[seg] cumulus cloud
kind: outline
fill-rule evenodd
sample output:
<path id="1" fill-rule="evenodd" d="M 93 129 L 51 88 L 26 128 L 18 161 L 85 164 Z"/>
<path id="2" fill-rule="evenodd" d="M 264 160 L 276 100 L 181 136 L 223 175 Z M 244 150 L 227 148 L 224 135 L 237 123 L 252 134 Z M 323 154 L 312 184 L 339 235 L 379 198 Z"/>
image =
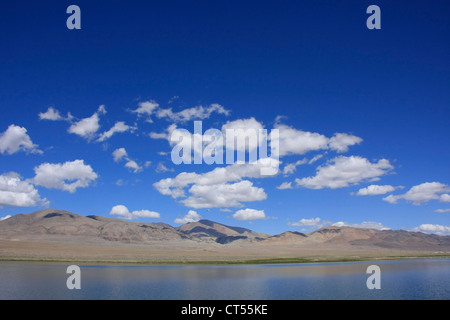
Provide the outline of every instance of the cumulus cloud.
<path id="1" fill-rule="evenodd" d="M 373 163 L 366 159 L 358 156 L 352 156 L 348 157 L 340 156 L 331 160 L 327 165 L 318 167 L 315 176 L 300 179 L 296 178 L 296 185 L 312 189 L 316 189 L 329 188 L 333 189 L 346 187 L 350 185 L 355 185 L 365 181 L 375 181 L 379 180 L 379 177 L 388 173 L 393 167 L 387 159 L 382 159 L 377 162 Z"/>
<path id="2" fill-rule="evenodd" d="M 450 236 L 450 224 L 449 226 L 433 224 L 423 224 L 418 227 L 412 229 L 411 231 L 412 231 L 435 234 L 443 236 Z"/>
<path id="3" fill-rule="evenodd" d="M 152 100 L 148 101 L 138 103 L 138 108 L 132 111 L 133 113 L 137 113 L 139 117 L 140 116 L 148 116 L 152 115 L 155 110 L 159 107 L 159 105 L 156 101 Z"/>
<path id="4" fill-rule="evenodd" d="M 129 169 L 133 171 L 134 173 L 138 173 L 143 171 L 143 167 L 141 166 L 135 161 L 130 158 L 125 148 L 119 148 L 115 150 L 114 150 L 112 154 L 115 162 L 120 162 L 124 160 L 126 161 L 125 165 L 124 166 Z M 147 161 L 145 165 L 147 167 L 152 162 Z"/>
<path id="5" fill-rule="evenodd" d="M 282 190 L 289 189 L 293 189 L 292 182 L 283 182 L 281 185 L 277 186 L 277 189 Z"/>
<path id="6" fill-rule="evenodd" d="M 119 162 L 123 159 L 128 156 L 127 152 L 125 148 L 119 148 L 115 150 L 114 150 L 112 154 L 113 154 L 114 160 L 115 162 Z"/>
<path id="7" fill-rule="evenodd" d="M 300 130 L 294 128 L 277 122 L 274 127 L 274 128 L 279 130 L 279 153 L 280 157 L 287 155 L 292 155 L 294 154 L 301 155 L 311 151 L 326 150 L 328 149 L 336 151 L 340 153 L 348 151 L 348 147 L 362 142 L 362 138 L 344 133 L 336 133 L 333 137 L 329 138 L 322 134 Z"/>
<path id="8" fill-rule="evenodd" d="M 110 215 L 114 215 L 118 216 L 123 219 L 130 220 L 141 218 L 160 218 L 160 214 L 157 212 L 146 210 L 139 210 L 130 212 L 128 208 L 126 206 L 122 205 L 116 205 L 111 209 L 110 214 Z"/>
<path id="9" fill-rule="evenodd" d="M 329 148 L 336 151 L 340 153 L 347 152 L 349 148 L 349 146 L 353 146 L 354 145 L 359 144 L 363 141 L 362 138 L 344 133 L 336 133 L 333 137 L 329 139 Z"/>
<path id="10" fill-rule="evenodd" d="M 231 140 L 226 142 L 226 146 L 227 145 L 233 146 L 233 150 L 243 151 L 247 151 L 252 150 L 256 148 L 262 144 L 265 139 L 263 135 L 259 134 L 264 128 L 263 124 L 255 119 L 253 117 L 246 119 L 239 119 L 227 122 L 221 127 L 223 136 Z M 231 139 L 239 139 L 235 142 Z M 228 129 L 229 134 L 226 133 Z"/>
<path id="11" fill-rule="evenodd" d="M 77 188 L 83 188 L 87 187 L 98 178 L 97 172 L 96 174 L 90 165 L 84 164 L 84 160 L 76 160 L 63 163 L 52 164 L 48 163 L 44 163 L 39 166 L 34 168 L 35 173 L 35 177 L 31 180 L 34 184 L 49 188 L 57 189 L 67 191 L 71 193 L 75 192 Z"/>
<path id="12" fill-rule="evenodd" d="M 47 111 L 43 113 L 39 113 L 39 119 L 42 120 L 59 121 L 63 120 L 64 121 L 70 121 L 74 118 L 73 117 L 69 112 L 66 117 L 61 116 L 60 112 L 52 107 L 49 107 Z"/>
<path id="13" fill-rule="evenodd" d="M 23 207 L 30 207 L 40 205 L 46 206 L 49 204 L 47 200 L 41 198 L 37 190 L 30 182 L 22 180 L 18 173 L 11 172 L 0 175 L 0 207 L 6 206 Z"/>
<path id="14" fill-rule="evenodd" d="M 398 195 L 390 195 L 382 199 L 388 202 L 394 204 L 398 202 L 398 200 L 403 199 L 409 202 L 411 202 L 415 205 L 419 205 L 427 202 L 431 200 L 439 200 L 444 203 L 448 194 L 445 194 L 450 191 L 450 187 L 448 185 L 438 182 L 427 182 L 412 187 L 409 191 L 404 194 Z"/>
<path id="15" fill-rule="evenodd" d="M 227 183 L 211 185 L 204 185 L 194 184 L 189 190 L 191 195 L 187 198 L 181 201 L 185 206 L 197 209 L 202 208 L 234 207 L 242 206 L 242 202 L 262 201 L 266 199 L 267 195 L 262 188 L 253 186 L 253 183 L 247 180 L 243 180 L 235 183 Z"/>
<path id="16" fill-rule="evenodd" d="M 138 173 L 143 171 L 143 167 L 142 167 L 139 165 L 133 160 L 129 160 L 125 163 L 125 167 L 131 169 L 134 173 Z"/>
<path id="17" fill-rule="evenodd" d="M 95 113 L 90 117 L 82 119 L 74 123 L 69 127 L 68 132 L 74 134 L 78 135 L 88 140 L 90 140 L 94 138 L 96 134 L 100 127 L 99 123 L 100 115 L 106 114 L 106 109 L 102 104 Z"/>
<path id="18" fill-rule="evenodd" d="M 0 134 L 0 153 L 10 155 L 15 153 L 21 151 L 28 153 L 42 154 L 43 152 L 38 149 L 38 145 L 34 144 L 31 139 L 27 133 L 27 129 L 23 127 L 17 126 L 13 124 L 9 126 L 5 132 Z"/>
<path id="19" fill-rule="evenodd" d="M 233 214 L 233 218 L 237 219 L 238 220 L 251 220 L 266 219 L 266 216 L 264 210 L 258 210 L 252 209 L 246 208 L 248 209 L 242 209 L 237 211 Z"/>
<path id="20" fill-rule="evenodd" d="M 381 230 L 391 230 L 390 228 L 382 224 L 382 223 L 370 221 L 366 221 L 359 224 L 352 224 L 345 222 L 344 222 L 340 221 L 342 222 L 337 222 L 331 225 L 333 226 L 344 227 L 363 228 Z"/>
<path id="21" fill-rule="evenodd" d="M 201 218 L 201 217 L 197 212 L 193 210 L 189 210 L 187 214 L 182 218 L 178 218 L 174 220 L 175 223 L 180 224 L 184 224 L 192 222 L 196 222 L 200 220 Z"/>
<path id="22" fill-rule="evenodd" d="M 309 227 L 320 228 L 325 226 L 331 224 L 331 222 L 324 220 L 320 219 L 322 218 L 317 217 L 317 218 L 306 219 L 304 218 L 296 222 L 288 222 L 287 224 L 291 226 L 300 227 Z"/>
<path id="23" fill-rule="evenodd" d="M 294 154 L 301 155 L 306 153 L 310 151 L 322 150 L 328 148 L 328 138 L 322 134 L 298 130 L 289 126 L 282 124 L 276 124 L 274 128 L 279 130 L 279 156 L 281 157 L 287 155 Z"/>
<path id="24" fill-rule="evenodd" d="M 392 192 L 397 188 L 400 188 L 398 187 L 394 187 L 390 185 L 371 185 L 365 188 L 362 188 L 355 194 L 359 196 L 376 195 L 380 195 Z"/>
<path id="25" fill-rule="evenodd" d="M 267 166 L 261 158 L 256 164 L 235 164 L 224 167 L 218 167 L 211 171 L 200 174 L 193 172 L 183 172 L 172 178 L 167 178 L 154 183 L 154 187 L 162 194 L 172 196 L 174 199 L 186 197 L 186 190 L 192 195 L 182 201 L 186 206 L 196 208 L 229 207 L 240 206 L 241 202 L 265 200 L 267 196 L 262 188 L 256 187 L 250 181 L 242 179 L 251 178 L 257 178 L 268 177 L 261 173 L 261 169 Z"/>
<path id="26" fill-rule="evenodd" d="M 110 138 L 116 133 L 121 133 L 135 130 L 136 128 L 125 124 L 123 121 L 117 121 L 114 126 L 110 129 L 109 130 L 102 133 L 97 140 L 97 141 L 102 142 Z"/>

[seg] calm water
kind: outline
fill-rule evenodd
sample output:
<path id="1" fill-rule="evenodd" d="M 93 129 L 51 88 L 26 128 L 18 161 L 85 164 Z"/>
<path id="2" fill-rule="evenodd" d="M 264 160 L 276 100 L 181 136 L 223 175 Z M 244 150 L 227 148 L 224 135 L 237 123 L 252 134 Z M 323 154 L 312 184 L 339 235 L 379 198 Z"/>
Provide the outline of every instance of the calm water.
<path id="1" fill-rule="evenodd" d="M 146 266 L 112 265 L 79 265 L 81 269 L 81 290 L 67 290 L 66 281 L 69 276 L 66 272 L 67 264 L 21 263 L 0 262 L 0 299 L 165 299 L 169 300 L 182 299 L 223 299 L 227 300 L 240 299 L 250 300 L 311 299 L 450 299 L 450 259 L 427 259 L 425 260 L 407 260 L 376 262 L 301 264 L 281 265 L 209 266 Z M 381 290 L 367 290 L 366 281 L 370 275 L 366 273 L 367 266 L 377 264 L 381 269 Z"/>

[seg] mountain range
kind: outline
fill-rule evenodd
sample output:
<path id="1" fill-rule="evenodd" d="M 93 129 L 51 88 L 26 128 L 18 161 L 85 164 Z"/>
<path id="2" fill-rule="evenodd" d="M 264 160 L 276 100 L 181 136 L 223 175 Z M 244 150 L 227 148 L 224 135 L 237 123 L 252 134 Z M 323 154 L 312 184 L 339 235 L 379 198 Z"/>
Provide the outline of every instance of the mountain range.
<path id="1" fill-rule="evenodd" d="M 324 227 L 309 233 L 290 231 L 275 235 L 271 235 L 240 227 L 229 226 L 208 220 L 192 222 L 176 227 L 163 223 L 149 223 L 135 222 L 95 215 L 84 216 L 61 210 L 47 209 L 28 214 L 18 214 L 0 222 L 0 258 L 23 257 L 59 257 L 58 254 L 77 258 L 77 251 L 81 257 L 91 250 L 94 257 L 96 249 L 100 256 L 110 255 L 114 247 L 116 257 L 120 258 L 124 256 L 130 257 L 134 255 L 151 258 L 160 257 L 168 258 L 193 257 L 199 258 L 220 257 L 274 257 L 328 255 L 350 255 L 373 254 L 377 252 L 390 253 L 412 252 L 419 253 L 450 253 L 450 236 L 444 236 L 399 230 L 382 230 L 332 226 Z"/>

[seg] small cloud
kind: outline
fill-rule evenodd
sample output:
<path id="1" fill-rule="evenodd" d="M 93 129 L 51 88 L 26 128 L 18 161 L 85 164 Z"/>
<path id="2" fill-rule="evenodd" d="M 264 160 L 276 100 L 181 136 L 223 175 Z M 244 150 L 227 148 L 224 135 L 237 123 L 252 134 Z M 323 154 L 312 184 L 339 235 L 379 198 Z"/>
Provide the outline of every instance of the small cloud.
<path id="1" fill-rule="evenodd" d="M 381 230 L 391 230 L 390 228 L 378 222 L 366 221 L 359 224 L 350 224 L 346 222 L 344 222 L 340 221 L 342 222 L 337 222 L 331 225 L 333 226 L 344 227 L 363 228 Z"/>
<path id="2" fill-rule="evenodd" d="M 159 162 L 157 168 L 156 167 L 156 172 L 160 173 L 167 172 L 172 172 L 175 170 L 171 168 L 167 168 L 162 162 Z"/>
<path id="3" fill-rule="evenodd" d="M 380 195 L 388 193 L 393 191 L 398 188 L 403 188 L 401 187 L 394 187 L 390 185 L 371 185 L 365 188 L 362 188 L 355 194 L 359 196 L 376 195 Z"/>
<path id="4" fill-rule="evenodd" d="M 124 158 L 128 156 L 127 152 L 125 148 L 119 148 L 115 150 L 114 149 L 113 154 L 114 160 L 115 162 L 119 162 Z"/>
<path id="5" fill-rule="evenodd" d="M 266 219 L 266 216 L 264 210 L 258 210 L 252 209 L 246 208 L 248 209 L 242 209 L 237 211 L 233 214 L 233 218 L 237 219 L 238 220 L 249 220 Z"/>
<path id="6" fill-rule="evenodd" d="M 11 155 L 20 151 L 28 153 L 42 154 L 43 152 L 38 149 L 38 145 L 34 144 L 31 139 L 27 133 L 27 129 L 23 127 L 18 126 L 11 124 L 4 133 L 0 133 L 0 154 L 6 154 Z"/>
<path id="7" fill-rule="evenodd" d="M 100 127 L 99 123 L 100 117 L 98 116 L 106 114 L 106 110 L 104 106 L 105 105 L 101 105 L 95 113 L 90 117 L 82 119 L 74 123 L 69 127 L 68 132 L 74 134 L 78 135 L 90 141 L 94 138 L 96 134 Z"/>
<path id="8" fill-rule="evenodd" d="M 73 117 L 69 111 L 69 114 L 68 112 L 66 117 L 61 116 L 60 112 L 56 109 L 52 107 L 49 107 L 47 111 L 43 113 L 42 112 L 38 115 L 40 120 L 59 121 L 66 121 L 71 122 L 73 119 Z"/>
<path id="9" fill-rule="evenodd" d="M 127 220 L 131 220 L 141 218 L 160 218 L 160 214 L 157 212 L 146 210 L 141 210 L 130 212 L 129 211 L 127 207 L 123 205 L 116 205 L 111 209 L 110 214 L 111 215 L 115 215 Z"/>
<path id="10" fill-rule="evenodd" d="M 302 165 L 307 163 L 309 161 L 305 158 L 301 160 L 296 161 L 298 162 L 288 164 L 284 166 L 283 173 L 286 176 L 292 174 L 296 171 L 297 166 Z"/>
<path id="11" fill-rule="evenodd" d="M 11 217 L 11 215 L 7 215 L 3 217 L 0 217 L 0 221 L 1 221 L 5 220 Z"/>
<path id="12" fill-rule="evenodd" d="M 191 222 L 196 222 L 200 220 L 201 218 L 201 217 L 197 212 L 193 210 L 189 210 L 187 214 L 182 218 L 176 218 L 174 222 L 178 224 L 185 224 Z"/>
<path id="13" fill-rule="evenodd" d="M 443 236 L 450 236 L 450 224 L 449 226 L 433 224 L 423 224 L 418 227 L 412 229 L 411 231 L 427 233 L 435 234 Z"/>
<path id="14" fill-rule="evenodd" d="M 110 129 L 101 134 L 99 138 L 97 140 L 98 142 L 102 142 L 110 138 L 116 133 L 121 133 L 129 131 L 132 131 L 136 129 L 136 127 L 132 127 L 127 125 L 122 121 L 117 121 L 114 126 Z"/>
<path id="15" fill-rule="evenodd" d="M 322 220 L 322 219 L 318 217 L 316 218 L 306 219 L 302 219 L 297 222 L 290 222 L 286 223 L 290 226 L 303 227 L 309 227 L 320 228 L 327 225 L 331 224 L 331 222 Z"/>
<path id="16" fill-rule="evenodd" d="M 277 186 L 277 189 L 282 190 L 289 189 L 293 189 L 292 184 L 292 182 L 284 182 L 279 186 Z"/>
<path id="17" fill-rule="evenodd" d="M 440 213 L 445 213 L 450 212 L 450 209 L 438 209 L 433 212 Z"/>

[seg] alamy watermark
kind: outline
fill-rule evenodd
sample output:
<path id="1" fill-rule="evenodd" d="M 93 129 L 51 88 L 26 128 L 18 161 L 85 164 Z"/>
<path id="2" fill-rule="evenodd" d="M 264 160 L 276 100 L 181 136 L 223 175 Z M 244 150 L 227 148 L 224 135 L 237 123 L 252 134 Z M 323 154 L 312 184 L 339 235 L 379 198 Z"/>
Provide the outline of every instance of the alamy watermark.
<path id="1" fill-rule="evenodd" d="M 379 266 L 377 265 L 371 265 L 367 268 L 366 272 L 367 274 L 371 274 L 368 278 L 366 282 L 366 285 L 369 290 L 377 289 L 381 289 L 381 270 Z"/>
<path id="2" fill-rule="evenodd" d="M 185 129 L 176 129 L 171 132 L 170 139 L 170 143 L 174 146 L 171 153 L 172 162 L 177 165 L 182 164 L 246 164 L 244 163 L 260 165 L 260 175 L 269 176 L 277 174 L 279 169 L 279 129 L 272 129 L 269 134 L 267 129 L 243 128 L 228 128 L 223 131 L 211 128 L 207 130 L 203 133 L 203 126 L 202 121 L 194 121 L 194 134 Z"/>

